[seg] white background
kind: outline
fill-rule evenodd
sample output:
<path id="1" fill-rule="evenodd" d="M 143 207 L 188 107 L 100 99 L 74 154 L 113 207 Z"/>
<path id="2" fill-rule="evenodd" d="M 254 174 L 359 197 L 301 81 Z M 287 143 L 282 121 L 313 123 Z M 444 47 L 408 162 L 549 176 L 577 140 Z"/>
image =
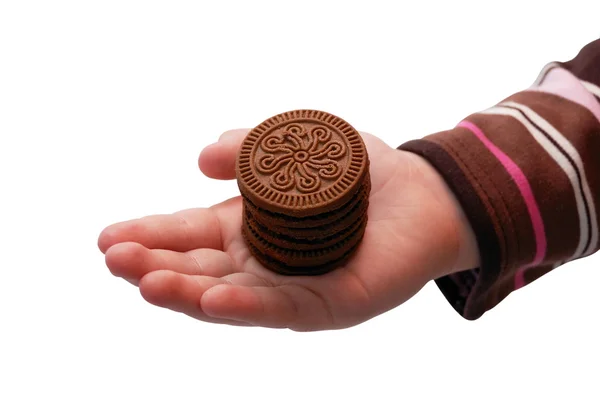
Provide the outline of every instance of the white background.
<path id="1" fill-rule="evenodd" d="M 598 317 L 600 267 L 596 256 L 564 266 L 511 296 L 477 322 L 466 322 L 454 312 L 432 282 L 407 304 L 359 326 L 342 331 L 306 333 L 209 325 L 147 304 L 134 287 L 110 275 L 96 246 L 97 235 L 107 224 L 148 214 L 209 205 L 237 194 L 235 182 L 209 181 L 196 168 L 197 153 L 227 129 L 253 126 L 276 113 L 309 106 L 342 116 L 359 130 L 373 132 L 391 145 L 453 127 L 463 116 L 488 107 L 531 84 L 547 61 L 571 59 L 582 46 L 598 37 L 597 1 L 524 2 L 450 1 L 390 2 L 262 1 L 0 1 L 0 350 L 0 397 L 238 397 L 335 397 L 348 396 L 399 397 L 522 397 L 545 396 L 599 397 L 598 375 L 600 351 Z"/>

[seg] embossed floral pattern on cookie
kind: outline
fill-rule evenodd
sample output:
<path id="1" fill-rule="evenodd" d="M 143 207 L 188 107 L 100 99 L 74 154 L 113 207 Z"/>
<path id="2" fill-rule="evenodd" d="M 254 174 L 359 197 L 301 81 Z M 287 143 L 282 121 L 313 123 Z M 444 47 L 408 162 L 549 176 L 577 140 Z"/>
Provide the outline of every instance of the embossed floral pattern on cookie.
<path id="1" fill-rule="evenodd" d="M 260 173 L 270 176 L 269 184 L 275 189 L 281 192 L 285 192 L 295 188 L 302 193 L 310 193 L 318 191 L 322 185 L 324 180 L 332 181 L 338 179 L 344 171 L 344 167 L 340 160 L 347 154 L 347 148 L 339 142 L 333 140 L 333 132 L 324 126 L 318 125 L 307 126 L 296 123 L 290 123 L 277 133 L 268 136 L 263 139 L 260 146 L 264 154 L 256 159 L 255 167 Z"/>
<path id="2" fill-rule="evenodd" d="M 296 218 L 307 218 L 338 209 L 354 197 L 361 188 L 369 171 L 369 160 L 365 145 L 356 129 L 340 118 L 322 111 L 302 109 L 278 114 L 264 121 L 255 127 L 248 133 L 239 150 L 236 160 L 236 177 L 240 191 L 245 200 L 266 211 Z"/>

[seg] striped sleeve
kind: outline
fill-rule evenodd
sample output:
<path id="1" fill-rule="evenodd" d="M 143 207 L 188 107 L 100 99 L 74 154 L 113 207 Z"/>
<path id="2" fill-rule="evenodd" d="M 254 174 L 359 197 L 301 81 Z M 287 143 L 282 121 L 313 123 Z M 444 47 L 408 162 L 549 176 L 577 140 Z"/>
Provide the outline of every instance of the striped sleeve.
<path id="1" fill-rule="evenodd" d="M 480 265 L 478 269 L 455 273 L 436 280 L 438 286 L 455 309 L 467 319 L 475 320 L 497 305 L 513 291 L 523 287 L 561 265 L 595 253 L 599 248 L 600 194 L 600 123 L 600 39 L 585 46 L 572 61 L 548 63 L 531 87 L 508 98 L 495 106 L 465 118 L 455 128 L 403 144 L 399 149 L 416 153 L 429 161 L 443 177 L 457 197 L 476 235 L 480 256 Z"/>

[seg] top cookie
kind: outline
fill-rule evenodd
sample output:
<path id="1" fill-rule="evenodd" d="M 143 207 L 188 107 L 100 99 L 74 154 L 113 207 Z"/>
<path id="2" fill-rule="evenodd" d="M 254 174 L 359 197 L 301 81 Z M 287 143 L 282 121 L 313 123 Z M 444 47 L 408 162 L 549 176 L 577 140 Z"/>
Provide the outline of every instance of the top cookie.
<path id="1" fill-rule="evenodd" d="M 333 210 L 343 205 L 359 189 L 364 177 L 368 173 L 369 161 L 366 149 L 358 132 L 345 121 L 333 115 L 321 111 L 311 110 L 296 110 L 277 115 L 265 121 L 250 131 L 244 141 L 238 154 L 236 165 L 237 180 L 242 195 L 259 207 L 272 212 L 298 217 L 307 217 Z"/>

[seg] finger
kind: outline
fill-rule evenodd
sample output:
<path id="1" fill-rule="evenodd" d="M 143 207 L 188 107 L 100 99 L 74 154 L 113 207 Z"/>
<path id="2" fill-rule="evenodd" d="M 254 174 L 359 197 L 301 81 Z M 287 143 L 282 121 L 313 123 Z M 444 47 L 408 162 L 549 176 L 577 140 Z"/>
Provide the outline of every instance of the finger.
<path id="1" fill-rule="evenodd" d="M 116 276 L 126 279 L 132 283 L 136 283 L 145 275 L 151 272 L 161 270 L 168 270 L 189 275 L 202 275 L 216 277 L 220 277 L 234 273 L 233 261 L 229 255 L 221 251 L 210 249 L 198 249 L 183 253 L 160 249 L 149 249 L 139 243 L 131 242 L 123 242 L 110 247 L 106 252 L 105 261 L 111 273 Z"/>
<path id="2" fill-rule="evenodd" d="M 208 315 L 202 310 L 201 303 L 202 297 L 208 289 L 227 282 L 218 278 L 203 276 L 195 276 L 185 275 L 170 271 L 163 271 L 152 272 L 146 275 L 140 280 L 139 285 L 140 293 L 145 300 L 154 305 L 183 313 L 196 319 L 207 322 L 220 323 L 243 326 L 252 326 L 246 322 L 223 319 L 216 319 Z"/>
<path id="3" fill-rule="evenodd" d="M 220 223 L 214 210 L 210 209 L 191 209 L 168 215 L 154 215 L 114 224 L 104 229 L 100 235 L 98 241 L 99 248 L 104 253 L 113 245 L 123 242 L 137 242 L 150 249 L 163 249 L 183 252 L 198 248 L 207 248 L 222 250 Z"/>
<path id="4" fill-rule="evenodd" d="M 205 293 L 202 298 L 201 305 L 206 314 L 213 317 L 243 322 L 258 326 L 274 328 L 288 328 L 300 331 L 330 329 L 334 327 L 330 313 L 323 305 L 323 301 L 313 293 L 299 286 L 284 286 L 272 287 L 260 286 L 216 285 Z"/>
<path id="5" fill-rule="evenodd" d="M 227 180 L 235 178 L 235 164 L 238 150 L 249 131 L 248 129 L 239 129 L 226 132 L 222 135 L 217 143 L 207 146 L 201 153 L 198 160 L 198 164 L 200 169 L 207 177 L 215 179 Z"/>

